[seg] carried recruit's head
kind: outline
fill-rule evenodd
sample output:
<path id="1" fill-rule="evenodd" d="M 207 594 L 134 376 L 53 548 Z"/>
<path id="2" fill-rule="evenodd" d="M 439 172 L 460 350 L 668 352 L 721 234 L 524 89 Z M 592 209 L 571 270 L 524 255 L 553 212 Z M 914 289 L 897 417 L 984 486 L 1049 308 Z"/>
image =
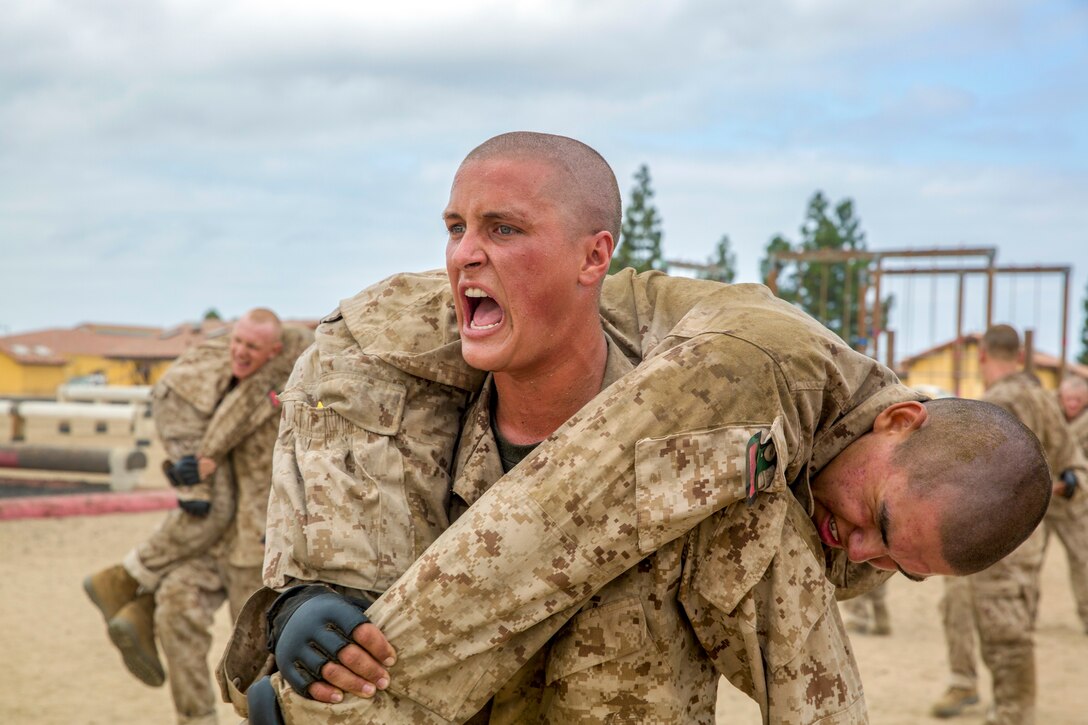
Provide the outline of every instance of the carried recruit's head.
<path id="1" fill-rule="evenodd" d="M 565 344 L 578 344 L 579 332 L 595 327 L 599 336 L 598 299 L 620 226 L 620 196 L 614 172 L 594 149 L 574 139 L 542 133 L 514 132 L 494 137 L 470 152 L 457 170 L 443 217 L 448 231 L 446 265 L 454 297 L 465 361 L 479 369 L 517 373 L 549 365 L 549 358 L 562 355 Z"/>
<path id="2" fill-rule="evenodd" d="M 936 574 L 963 575 L 983 570 L 1014 550 L 1038 526 L 1049 504 L 1051 485 L 1048 466 L 1040 444 L 1034 434 L 1003 408 L 981 401 L 947 398 L 925 402 L 904 402 L 889 406 L 878 416 L 871 431 L 848 446 L 818 474 L 812 485 L 815 508 L 814 521 L 825 546 L 845 549 L 851 561 L 868 562 L 879 568 L 898 570 L 913 580 Z"/>
<path id="3" fill-rule="evenodd" d="M 237 380 L 244 380 L 257 372 L 282 349 L 282 325 L 280 319 L 272 311 L 265 308 L 256 308 L 249 311 L 236 322 L 232 330 L 230 344 L 231 373 Z"/>

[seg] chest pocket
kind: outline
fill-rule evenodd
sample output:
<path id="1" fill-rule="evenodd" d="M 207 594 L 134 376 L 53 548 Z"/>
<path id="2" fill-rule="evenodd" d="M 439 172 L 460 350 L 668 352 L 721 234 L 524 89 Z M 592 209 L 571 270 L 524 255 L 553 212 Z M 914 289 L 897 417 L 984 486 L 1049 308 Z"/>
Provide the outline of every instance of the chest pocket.
<path id="1" fill-rule="evenodd" d="M 405 490 L 404 455 L 396 443 L 401 431 L 407 396 L 404 384 L 350 374 L 335 373 L 324 376 L 314 390 L 314 399 L 297 391 L 283 395 L 285 426 L 292 428 L 296 462 L 305 485 L 303 536 L 294 542 L 294 558 L 305 568 L 326 573 L 333 580 L 362 589 L 385 590 L 415 560 L 413 521 Z"/>
<path id="2" fill-rule="evenodd" d="M 768 425 L 739 425 L 641 440 L 636 444 L 635 465 L 639 552 L 647 555 L 690 530 L 714 512 L 739 501 L 786 490 L 784 470 L 789 459 L 781 416 Z"/>
<path id="3" fill-rule="evenodd" d="M 555 636 L 546 667 L 546 684 L 550 685 L 554 682 L 586 669 L 617 659 L 641 650 L 649 641 L 646 619 L 641 601 L 638 597 L 629 597 L 580 612 Z"/>

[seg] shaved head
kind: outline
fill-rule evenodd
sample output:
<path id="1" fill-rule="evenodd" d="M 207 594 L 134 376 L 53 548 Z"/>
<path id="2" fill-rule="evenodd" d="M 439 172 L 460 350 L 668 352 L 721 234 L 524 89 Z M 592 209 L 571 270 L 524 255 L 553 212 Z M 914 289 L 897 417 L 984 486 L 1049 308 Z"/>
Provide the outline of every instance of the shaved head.
<path id="1" fill-rule="evenodd" d="M 1071 421 L 1079 417 L 1088 405 L 1088 381 L 1078 376 L 1070 376 L 1063 380 L 1059 388 L 1059 400 L 1064 414 L 1067 420 Z"/>
<path id="2" fill-rule="evenodd" d="M 511 159 L 530 159 L 547 162 L 558 171 L 557 197 L 563 200 L 563 206 L 571 211 L 578 233 L 593 234 L 599 231 L 609 231 L 615 240 L 619 238 L 621 222 L 621 199 L 617 181 L 612 169 L 599 153 L 582 142 L 563 136 L 533 132 L 510 132 L 491 138 L 471 151 L 461 164 L 461 168 L 473 162 L 498 158 Z"/>
<path id="3" fill-rule="evenodd" d="M 911 489 L 924 498 L 935 497 L 941 499 L 945 511 L 941 525 L 942 555 L 958 574 L 970 574 L 985 569 L 1011 552 L 1033 532 L 1046 513 L 1051 493 L 1051 477 L 1043 449 L 1035 435 L 1014 416 L 999 406 L 976 400 L 946 398 L 927 402 L 928 422 L 896 447 L 894 463 L 907 472 Z"/>
<path id="4" fill-rule="evenodd" d="M 1020 353 L 1020 337 L 1014 328 L 1006 324 L 998 324 L 987 329 L 982 339 L 982 344 L 988 354 L 994 358 L 1005 361 L 1015 361 Z"/>

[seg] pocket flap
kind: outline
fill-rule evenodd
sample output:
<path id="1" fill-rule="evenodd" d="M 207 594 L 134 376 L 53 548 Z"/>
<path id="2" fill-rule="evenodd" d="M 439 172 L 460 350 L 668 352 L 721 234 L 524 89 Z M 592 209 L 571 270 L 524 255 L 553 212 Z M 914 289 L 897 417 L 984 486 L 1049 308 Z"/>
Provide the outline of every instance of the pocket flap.
<path id="1" fill-rule="evenodd" d="M 324 375 L 316 387 L 315 394 L 322 408 L 331 410 L 357 426 L 380 435 L 395 435 L 400 429 L 407 394 L 405 385 L 372 377 L 362 379 L 356 374 L 335 372 Z"/>
<path id="2" fill-rule="evenodd" d="M 749 482 L 754 484 L 755 493 L 783 491 L 786 487 L 783 471 L 786 449 L 781 418 L 776 418 L 770 426 L 742 425 L 641 440 L 636 443 L 635 464 L 639 552 L 648 554 L 687 532 L 715 511 L 748 497 Z M 749 450 L 761 455 L 764 465 L 757 467 L 749 466 Z"/>
<path id="3" fill-rule="evenodd" d="M 648 633 L 642 604 L 638 597 L 629 597 L 581 612 L 570 621 L 555 639 L 547 661 L 545 676 L 547 685 L 574 673 L 635 652 L 647 644 Z"/>

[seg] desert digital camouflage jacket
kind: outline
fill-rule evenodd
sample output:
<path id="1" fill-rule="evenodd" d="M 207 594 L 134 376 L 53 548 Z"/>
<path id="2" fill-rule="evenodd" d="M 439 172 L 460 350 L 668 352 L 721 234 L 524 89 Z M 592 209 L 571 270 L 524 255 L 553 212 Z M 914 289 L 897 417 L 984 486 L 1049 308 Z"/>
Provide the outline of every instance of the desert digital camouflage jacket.
<path id="1" fill-rule="evenodd" d="M 713 725 L 719 675 L 696 639 L 676 598 L 680 586 L 682 541 L 672 542 L 629 569 L 595 594 L 564 627 L 501 688 L 484 711 L 471 720 L 496 725 L 531 722 L 541 723 L 668 722 Z M 489 378 L 465 419 L 455 463 L 451 518 L 458 517 L 504 475 L 492 424 L 492 400 L 495 393 Z M 634 367 L 610 338 L 602 390 L 617 381 Z"/>
<path id="2" fill-rule="evenodd" d="M 229 497 L 216 496 L 216 507 L 225 501 L 233 502 L 233 516 L 225 516 L 223 511 L 215 511 L 201 531 L 202 546 L 207 546 L 224 536 L 228 561 L 237 566 L 260 566 L 263 559 L 264 522 L 271 472 L 271 456 L 279 421 L 279 404 L 277 393 L 284 385 L 296 359 L 313 338 L 309 330 L 285 326 L 283 333 L 283 350 L 252 375 L 231 388 L 229 337 L 216 338 L 202 343 L 183 354 L 168 370 L 153 392 L 152 411 L 166 453 L 174 460 L 186 455 L 212 458 L 223 471 L 213 478 L 213 485 L 233 487 L 233 495 Z"/>
<path id="3" fill-rule="evenodd" d="M 1077 418 L 1069 422 L 1069 426 L 1071 433 L 1085 455 L 1088 455 L 1088 410 L 1081 413 Z"/>
<path id="4" fill-rule="evenodd" d="M 802 702 L 769 702 L 767 689 L 801 674 L 790 669 L 827 612 L 835 590 L 852 594 L 885 578 L 867 566 L 847 566 L 842 552 L 823 553 L 810 521 L 809 477 L 866 430 L 886 405 L 918 397 L 879 364 L 854 352 L 819 325 L 756 285 L 721 286 L 627 273 L 608 279 L 602 311 L 611 335 L 631 359 L 646 355 L 647 362 L 596 398 L 488 493 L 407 571 L 370 612 L 400 652 L 392 690 L 371 701 L 322 706 L 280 688 L 289 721 L 365 722 L 458 720 L 472 714 L 602 586 L 661 547 L 685 537 L 690 576 L 682 582 L 681 596 L 704 643 L 726 642 L 728 627 L 715 628 L 715 615 L 736 611 L 748 628 L 746 637 L 711 651 L 718 668 L 763 703 L 765 719 L 803 723 L 809 710 L 839 700 L 842 721 L 864 718 L 850 652 L 839 642 L 836 651 L 820 652 L 822 673 Z M 367 481 L 370 477 L 351 469 L 307 479 L 301 463 L 313 454 L 287 436 L 276 449 L 288 450 L 283 467 L 277 452 L 276 481 L 286 480 L 297 496 L 285 510 L 308 510 L 308 487 L 337 477 Z M 268 582 L 278 586 L 283 556 L 299 552 L 299 530 L 313 518 L 297 516 L 266 563 Z M 760 598 L 760 581 L 779 563 L 789 568 L 782 580 L 798 593 L 792 599 Z M 421 346 L 401 355 L 379 345 L 370 354 L 400 369 L 426 358 Z M 755 477 L 746 476 L 745 461 L 754 450 L 774 463 Z M 342 569 L 333 565 L 327 578 L 314 566 L 302 579 L 333 581 Z M 444 365 L 460 358 L 452 342 L 438 349 Z M 338 547 L 355 518 L 340 512 Z M 307 416 L 324 409 L 324 398 L 309 394 Z M 435 297 L 449 324 L 448 292 Z M 343 344 L 344 370 L 359 365 Z M 431 314 L 433 331 L 445 329 L 442 315 Z M 370 293 L 375 311 L 384 293 L 380 286 Z M 357 557 L 352 567 L 366 570 L 372 561 Z M 314 378 L 299 366 L 298 380 Z M 331 533 L 330 514 L 320 522 Z"/>
<path id="5" fill-rule="evenodd" d="M 1084 452 L 1080 449 L 1055 397 L 1043 389 L 1037 378 L 1026 372 L 1021 371 L 1002 378 L 991 385 L 984 394 L 982 400 L 1001 406 L 1014 415 L 1036 435 L 1043 447 L 1052 475 L 1056 480 L 1066 469 L 1073 469 L 1082 484 L 1088 482 L 1088 471 L 1085 467 Z M 1051 506 L 1061 505 L 1061 497 L 1052 497 Z"/>

